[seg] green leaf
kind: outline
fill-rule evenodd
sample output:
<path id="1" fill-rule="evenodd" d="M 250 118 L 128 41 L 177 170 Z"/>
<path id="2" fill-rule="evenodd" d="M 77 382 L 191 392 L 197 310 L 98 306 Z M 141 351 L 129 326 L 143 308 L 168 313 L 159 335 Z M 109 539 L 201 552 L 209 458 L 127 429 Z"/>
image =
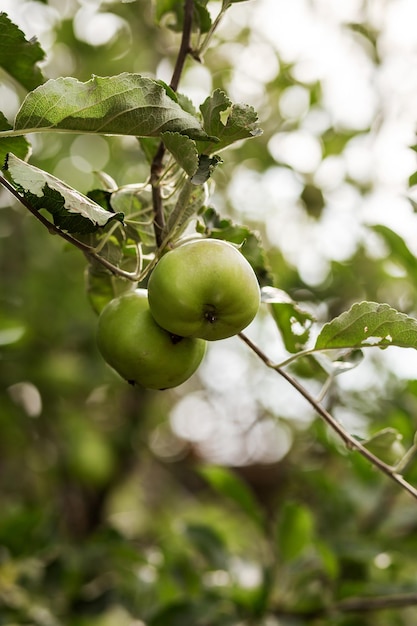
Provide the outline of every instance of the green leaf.
<path id="1" fill-rule="evenodd" d="M 417 261 L 414 255 L 409 249 L 402 238 L 397 233 L 386 226 L 381 224 L 368 227 L 381 236 L 388 247 L 390 251 L 389 258 L 401 264 L 414 279 L 417 273 Z"/>
<path id="2" fill-rule="evenodd" d="M 157 137 L 138 137 L 139 143 L 141 148 L 148 163 L 150 164 L 152 163 L 157 151 L 160 144 L 160 139 Z"/>
<path id="3" fill-rule="evenodd" d="M 325 206 L 325 202 L 322 190 L 315 185 L 310 183 L 306 183 L 300 197 L 304 204 L 308 214 L 315 219 L 319 219 Z"/>
<path id="4" fill-rule="evenodd" d="M 228 8 L 230 5 L 241 2 L 246 1 L 248 0 L 223 0 L 222 7 L 224 9 Z"/>
<path id="5" fill-rule="evenodd" d="M 188 601 L 179 601 L 157 610 L 156 614 L 149 620 L 148 619 L 149 626 L 165 626 L 168 624 L 171 626 L 182 626 L 185 624 L 195 624 L 200 615 L 199 611 L 194 604 Z"/>
<path id="6" fill-rule="evenodd" d="M 198 167 L 191 179 L 191 182 L 195 185 L 202 185 L 211 177 L 213 172 L 220 163 L 222 163 L 222 160 L 219 156 L 215 155 L 211 157 L 201 154 L 199 158 Z"/>
<path id="7" fill-rule="evenodd" d="M 99 314 L 108 302 L 128 291 L 134 290 L 137 286 L 137 283 L 124 279 L 113 274 L 97 262 L 88 264 L 85 276 L 85 284 L 88 300 L 95 313 Z"/>
<path id="8" fill-rule="evenodd" d="M 417 171 L 411 175 L 409 176 L 408 183 L 409 187 L 413 187 L 413 186 L 417 185 Z"/>
<path id="9" fill-rule="evenodd" d="M 241 252 L 253 267 L 261 286 L 270 285 L 272 280 L 264 249 L 259 235 L 246 226 L 235 224 L 229 219 L 223 218 L 216 212 L 214 208 L 208 207 L 201 216 L 204 223 L 197 225 L 197 231 L 208 237 L 225 240 L 241 246 Z"/>
<path id="10" fill-rule="evenodd" d="M 353 305 L 350 310 L 343 313 L 325 325 L 317 338 L 315 350 L 349 348 L 363 348 L 371 346 L 377 346 L 383 348 L 390 346 L 396 346 L 408 348 L 417 348 L 417 321 L 413 318 L 399 312 L 386 304 L 365 301 Z"/>
<path id="11" fill-rule="evenodd" d="M 183 110 L 177 102 L 171 98 L 164 86 L 157 81 L 135 74 L 123 73 L 116 76 L 108 77 L 93 76 L 89 81 L 83 83 L 71 77 L 52 79 L 28 94 L 16 116 L 15 131 L 30 132 L 56 130 L 73 132 L 154 137 L 160 137 L 163 132 L 177 132 L 203 141 L 208 139 L 198 119 Z"/>
<path id="12" fill-rule="evenodd" d="M 6 159 L 6 155 L 11 152 L 25 161 L 30 155 L 31 147 L 28 141 L 23 137 L 4 137 L 0 139 L 0 167 L 4 164 Z M 0 131 L 11 130 L 12 128 L 4 115 L 0 111 Z"/>
<path id="13" fill-rule="evenodd" d="M 28 41 L 25 37 L 24 33 L 12 22 L 6 14 L 2 12 L 0 15 L 0 66 L 19 83 L 28 90 L 32 90 L 45 81 L 43 75 L 37 64 L 45 58 L 45 54 L 38 41 L 34 40 Z"/>
<path id="14" fill-rule="evenodd" d="M 190 523 L 185 526 L 184 532 L 187 539 L 193 546 L 204 558 L 209 566 L 214 569 L 225 569 L 227 566 L 227 560 L 226 547 L 222 537 L 215 528 L 206 524 L 194 523 Z"/>
<path id="15" fill-rule="evenodd" d="M 405 454 L 405 449 L 401 442 L 403 436 L 394 428 L 388 427 L 379 431 L 365 441 L 360 443 L 385 462 L 391 465 L 395 465 Z"/>
<path id="16" fill-rule="evenodd" d="M 280 512 L 277 527 L 277 541 L 280 558 L 287 563 L 294 560 L 298 557 L 311 545 L 314 539 L 314 520 L 309 509 L 301 504 L 293 502 L 286 502 Z"/>
<path id="17" fill-rule="evenodd" d="M 180 166 L 189 176 L 193 176 L 196 172 L 199 164 L 198 153 L 195 141 L 194 141 L 188 137 L 177 132 L 163 132 L 161 138 L 169 152 L 173 155 L 175 159 Z"/>
<path id="18" fill-rule="evenodd" d="M 226 468 L 215 466 L 204 466 L 199 469 L 199 472 L 203 477 L 216 492 L 230 499 L 247 515 L 258 525 L 262 526 L 263 522 L 263 514 L 252 492 L 239 476 Z"/>
<path id="19" fill-rule="evenodd" d="M 258 117 L 256 112 L 251 106 L 243 104 L 233 104 L 224 92 L 218 89 L 204 101 L 200 108 L 204 122 L 204 127 L 207 133 L 219 139 L 219 143 L 210 143 L 204 147 L 204 152 L 209 155 L 214 149 L 217 151 L 221 150 L 233 143 L 240 140 L 258 136 L 263 133 L 258 125 Z"/>
<path id="20" fill-rule="evenodd" d="M 310 333 L 314 319 L 312 314 L 300 308 L 298 304 L 292 300 L 288 294 L 282 290 L 271 287 L 264 287 L 262 290 L 262 301 L 268 303 L 273 317 L 282 336 L 286 350 L 292 353 L 296 353 L 304 349 L 310 337 Z"/>
<path id="21" fill-rule="evenodd" d="M 19 159 L 14 154 L 8 154 L 6 168 L 12 181 L 16 187 L 36 210 L 45 209 L 51 213 L 55 224 L 63 230 L 73 233 L 83 233 L 94 232 L 97 228 L 105 226 L 109 221 L 115 219 L 122 221 L 124 216 L 120 213 L 110 213 L 88 198 L 62 181 L 42 170 Z"/>

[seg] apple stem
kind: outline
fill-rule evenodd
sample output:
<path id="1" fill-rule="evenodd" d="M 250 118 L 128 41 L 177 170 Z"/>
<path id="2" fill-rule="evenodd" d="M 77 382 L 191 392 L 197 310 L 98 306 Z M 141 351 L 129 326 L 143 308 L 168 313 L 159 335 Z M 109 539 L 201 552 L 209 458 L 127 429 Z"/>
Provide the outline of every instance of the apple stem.
<path id="1" fill-rule="evenodd" d="M 210 323 L 212 324 L 216 322 L 217 320 L 217 316 L 211 311 L 206 311 L 204 314 L 204 318 Z"/>

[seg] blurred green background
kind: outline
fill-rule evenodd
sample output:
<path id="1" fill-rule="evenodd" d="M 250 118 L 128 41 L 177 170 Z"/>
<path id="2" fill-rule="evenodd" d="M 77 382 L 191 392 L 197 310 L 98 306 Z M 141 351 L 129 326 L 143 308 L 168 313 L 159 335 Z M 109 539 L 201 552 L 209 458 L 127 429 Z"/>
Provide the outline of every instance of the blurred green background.
<path id="1" fill-rule="evenodd" d="M 213 344 L 199 372 L 181 387 L 162 393 L 129 388 L 102 360 L 95 345 L 96 317 L 85 294 L 85 260 L 80 252 L 49 233 L 4 190 L 0 192 L 0 625 L 49 626 L 275 626 L 324 625 L 415 626 L 417 615 L 411 596 L 405 606 L 375 612 L 366 598 L 416 594 L 416 502 L 337 441 L 299 396 L 234 338 Z M 412 74 L 417 54 L 413 2 L 356 1 L 337 8 L 330 0 L 295 2 L 253 0 L 232 5 L 201 65 L 189 60 L 179 88 L 198 106 L 214 88 L 223 88 L 234 100 L 255 106 L 265 134 L 225 152 L 211 186 L 213 206 L 223 215 L 254 228 L 261 236 L 275 285 L 286 291 L 323 322 L 363 299 L 383 301 L 413 316 L 416 312 L 416 221 L 413 202 L 414 138 L 417 89 Z M 135 72 L 170 80 L 180 35 L 169 29 L 169 13 L 158 25 L 154 11 L 164 3 L 139 0 L 129 2 L 0 0 L 0 6 L 29 38 L 36 35 L 48 55 L 43 70 L 47 78 L 70 75 L 84 82 L 94 75 Z M 336 379 L 325 399 L 326 406 L 353 434 L 364 439 L 388 427 L 396 446 L 383 443 L 377 451 L 392 458 L 413 444 L 417 421 L 416 357 L 411 350 L 368 351 L 360 365 Z M 50 134 L 32 136 L 32 162 L 85 193 L 98 184 L 97 171 L 105 171 L 121 185 L 146 181 L 150 168 L 134 139 Z M 284 346 L 266 308 L 247 332 L 274 360 L 285 358 Z M 25 94 L 6 74 L 0 74 L 0 106 L 11 122 Z M 316 362 L 301 360 L 293 369 L 311 392 L 318 395 L 326 377 Z M 417 467 L 411 460 L 405 477 L 417 485 Z M 365 599 L 352 612 L 343 600 L 351 597 Z M 219 2 L 207 3 L 215 16 Z"/>

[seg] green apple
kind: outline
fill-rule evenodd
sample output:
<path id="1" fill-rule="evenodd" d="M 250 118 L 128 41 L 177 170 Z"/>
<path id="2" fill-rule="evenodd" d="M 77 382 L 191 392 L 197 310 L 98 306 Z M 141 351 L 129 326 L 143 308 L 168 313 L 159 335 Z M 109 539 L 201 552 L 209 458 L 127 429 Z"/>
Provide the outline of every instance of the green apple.
<path id="1" fill-rule="evenodd" d="M 103 309 L 98 319 L 97 338 L 98 348 L 106 362 L 124 378 L 145 388 L 162 389 L 174 387 L 184 382 L 196 371 L 204 356 L 206 344 L 203 340 L 179 337 L 161 328 L 154 320 L 149 309 L 147 290 L 137 289 L 112 300 Z"/>
<path id="2" fill-rule="evenodd" d="M 181 336 L 217 340 L 233 336 L 245 328 L 254 318 L 258 310 L 260 302 L 260 288 L 255 274 L 250 264 L 236 247 L 225 241 L 213 239 L 202 239 L 185 243 L 169 251 L 160 259 L 150 276 L 148 283 L 148 293 L 150 310 L 157 323 L 168 331 Z"/>

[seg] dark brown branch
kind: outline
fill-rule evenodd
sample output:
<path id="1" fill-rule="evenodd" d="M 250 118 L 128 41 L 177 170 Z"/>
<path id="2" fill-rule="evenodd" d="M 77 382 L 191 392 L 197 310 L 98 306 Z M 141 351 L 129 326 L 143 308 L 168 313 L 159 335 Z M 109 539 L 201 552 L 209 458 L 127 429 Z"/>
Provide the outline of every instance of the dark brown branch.
<path id="1" fill-rule="evenodd" d="M 356 439 L 346 431 L 340 423 L 323 407 L 314 398 L 299 382 L 279 366 L 275 364 L 247 337 L 242 332 L 238 335 L 250 348 L 269 368 L 273 369 L 304 397 L 306 401 L 310 404 L 317 414 L 321 416 L 324 420 L 341 438 L 349 449 L 356 450 L 373 465 L 383 473 L 398 484 L 417 500 L 417 489 L 405 480 L 402 475 L 397 473 L 394 468 L 385 463 L 366 448 Z"/>
<path id="2" fill-rule="evenodd" d="M 162 242 L 162 235 L 165 225 L 165 221 L 160 184 L 160 179 L 163 172 L 163 164 L 165 153 L 165 145 L 161 142 L 152 162 L 151 167 L 150 183 L 152 188 L 152 192 L 154 219 L 154 229 L 157 246 L 161 246 Z M 177 90 L 186 59 L 191 50 L 190 44 L 193 19 L 193 11 L 194 5 L 193 0 L 185 0 L 184 5 L 184 18 L 181 42 L 170 84 L 170 87 L 175 91 Z"/>
<path id="3" fill-rule="evenodd" d="M 170 86 L 175 91 L 177 90 L 187 55 L 191 52 L 191 48 L 190 44 L 193 20 L 193 14 L 194 4 L 193 0 L 185 0 L 184 7 L 184 16 L 182 36 L 181 42 L 175 66 L 171 80 Z"/>
<path id="4" fill-rule="evenodd" d="M 165 221 L 161 191 L 159 182 L 163 171 L 163 163 L 165 152 L 165 145 L 161 142 L 151 165 L 150 174 L 150 182 L 152 189 L 152 196 L 154 219 L 153 223 L 157 246 L 160 247 L 162 243 L 162 234 L 164 229 Z"/>
<path id="5" fill-rule="evenodd" d="M 369 612 L 382 610 L 404 608 L 417 605 L 417 593 L 413 592 L 409 593 L 402 593 L 383 596 L 347 598 L 334 605 L 333 610 L 341 612 Z"/>

